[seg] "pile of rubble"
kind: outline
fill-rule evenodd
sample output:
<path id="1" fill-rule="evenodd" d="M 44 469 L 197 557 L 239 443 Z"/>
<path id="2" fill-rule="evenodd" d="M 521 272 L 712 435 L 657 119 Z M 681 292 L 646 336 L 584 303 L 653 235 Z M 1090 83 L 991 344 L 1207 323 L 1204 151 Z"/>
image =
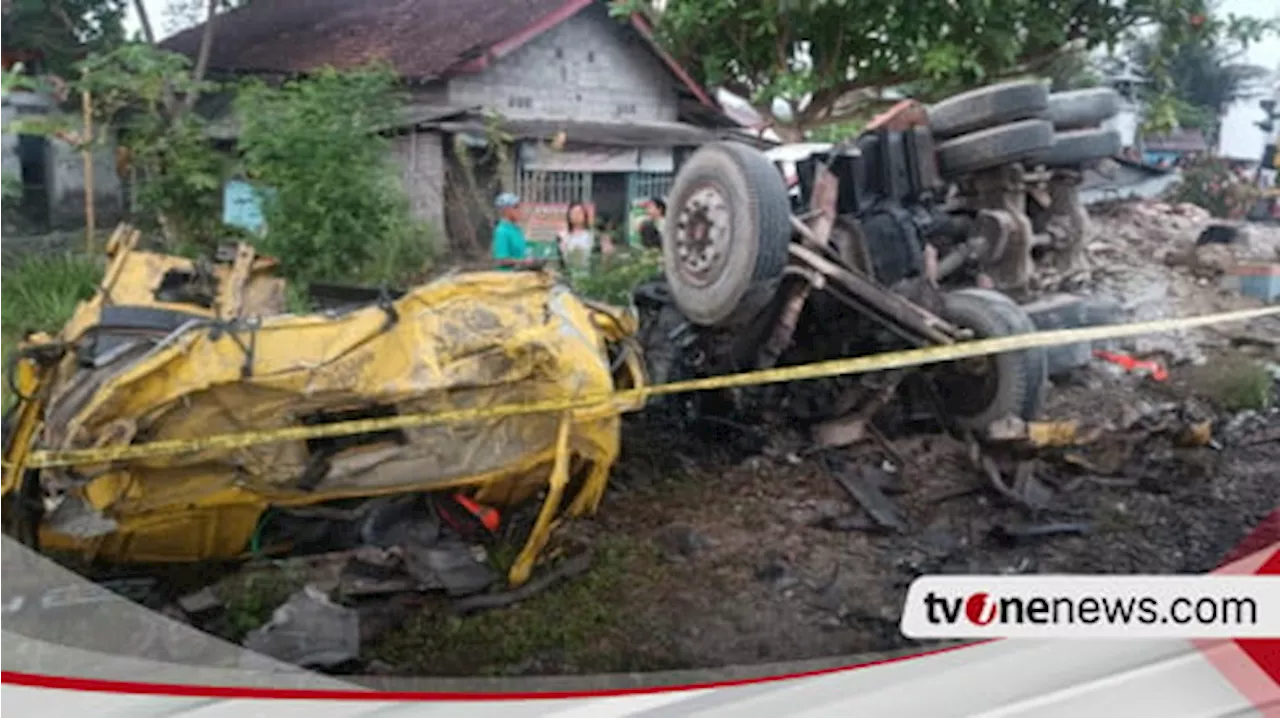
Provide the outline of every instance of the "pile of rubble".
<path id="1" fill-rule="evenodd" d="M 1155 200 L 1096 205 L 1090 209 L 1093 233 L 1087 248 L 1092 270 L 1089 288 L 1097 295 L 1117 301 L 1126 311 L 1127 318 L 1138 321 L 1190 316 L 1261 306 L 1262 300 L 1240 293 L 1238 267 L 1280 262 L 1280 227 L 1215 220 L 1205 209 L 1188 203 L 1173 205 Z M 1162 354 L 1172 362 L 1203 363 L 1205 346 L 1229 346 L 1230 339 L 1217 330 L 1208 329 L 1137 338 L 1130 347 L 1139 354 Z"/>

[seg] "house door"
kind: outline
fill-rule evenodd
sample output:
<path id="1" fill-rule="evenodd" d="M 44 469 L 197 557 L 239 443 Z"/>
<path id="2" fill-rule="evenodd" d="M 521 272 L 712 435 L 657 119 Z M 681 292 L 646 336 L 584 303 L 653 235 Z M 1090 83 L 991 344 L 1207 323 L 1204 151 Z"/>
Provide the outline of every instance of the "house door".
<path id="1" fill-rule="evenodd" d="M 20 166 L 22 193 L 19 205 L 22 217 L 40 230 L 47 229 L 50 218 L 50 201 L 48 176 L 49 162 L 49 149 L 48 142 L 44 137 L 24 134 L 18 136 L 16 152 Z"/>

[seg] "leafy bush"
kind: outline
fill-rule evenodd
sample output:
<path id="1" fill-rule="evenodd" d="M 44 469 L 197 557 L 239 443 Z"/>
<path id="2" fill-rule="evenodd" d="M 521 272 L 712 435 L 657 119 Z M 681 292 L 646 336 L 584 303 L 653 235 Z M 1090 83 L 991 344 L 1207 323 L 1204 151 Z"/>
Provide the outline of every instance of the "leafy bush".
<path id="1" fill-rule="evenodd" d="M 568 277 L 570 283 L 578 293 L 585 297 L 614 305 L 625 306 L 630 304 L 632 292 L 637 285 L 660 275 L 662 269 L 660 252 L 652 249 L 638 248 L 624 248 L 617 253 L 602 260 L 587 271 L 570 270 Z"/>
<path id="2" fill-rule="evenodd" d="M 408 201 L 389 154 L 389 141 L 376 133 L 393 125 L 402 102 L 395 89 L 395 75 L 385 68 L 377 67 L 348 72 L 325 69 L 308 78 L 288 81 L 276 89 L 256 80 L 243 86 L 235 103 L 241 122 L 240 146 L 248 175 L 270 191 L 265 193 L 264 212 L 268 232 L 258 243 L 264 251 L 283 258 L 283 270 L 296 281 L 360 278 L 385 282 L 423 272 L 435 248 L 432 232 L 410 216 Z"/>
<path id="3" fill-rule="evenodd" d="M 70 137 L 82 146 L 92 144 L 116 133 L 126 162 L 135 170 L 139 185 L 137 210 L 142 224 L 158 224 L 173 249 L 180 243 L 212 250 L 222 237 L 220 188 L 228 168 L 226 158 L 218 153 L 205 135 L 205 123 L 189 106 L 201 93 L 217 89 L 218 85 L 194 78 L 189 58 L 145 44 L 130 43 L 105 53 L 91 55 L 78 65 L 82 77 L 77 86 L 91 93 L 97 126 L 96 137 Z"/>
<path id="4" fill-rule="evenodd" d="M 1225 160 L 1217 157 L 1202 157 L 1183 169 L 1180 181 L 1169 190 L 1168 199 L 1176 203 L 1186 202 L 1203 207 L 1215 217 L 1233 219 L 1242 218 L 1254 207 L 1261 195 L 1258 188 L 1240 179 Z"/>
<path id="5" fill-rule="evenodd" d="M 103 268 L 98 259 L 81 254 L 61 254 L 57 255 L 31 255 L 15 266 L 8 267 L 8 278 L 0 287 L 0 297 L 4 310 L 0 324 L 0 350 L 3 354 L 3 365 L 7 366 L 9 357 L 17 344 L 27 332 L 37 331 L 54 332 L 60 329 L 71 316 L 79 302 L 91 297 L 102 276 Z M 0 384 L 0 404 L 7 410 L 15 398 L 9 391 L 8 381 Z"/>

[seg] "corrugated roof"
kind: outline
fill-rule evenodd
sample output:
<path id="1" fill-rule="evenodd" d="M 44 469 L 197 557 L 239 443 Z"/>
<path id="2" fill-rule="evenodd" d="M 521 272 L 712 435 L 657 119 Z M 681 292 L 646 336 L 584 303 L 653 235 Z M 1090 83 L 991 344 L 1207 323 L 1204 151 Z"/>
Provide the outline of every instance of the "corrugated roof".
<path id="1" fill-rule="evenodd" d="M 544 23 L 555 24 L 589 4 L 580 0 L 258 0 L 217 17 L 209 64 L 212 70 L 299 73 L 327 65 L 342 69 L 379 61 L 390 62 L 403 77 L 426 78 L 441 76 L 485 54 L 494 47 Z M 175 35 L 161 43 L 167 49 L 195 57 L 200 46 L 203 24 Z"/>
<path id="2" fill-rule="evenodd" d="M 1143 141 L 1144 150 L 1159 152 L 1199 152 L 1207 150 L 1208 144 L 1202 132 L 1198 130 L 1180 129 L 1166 135 L 1144 136 Z"/>

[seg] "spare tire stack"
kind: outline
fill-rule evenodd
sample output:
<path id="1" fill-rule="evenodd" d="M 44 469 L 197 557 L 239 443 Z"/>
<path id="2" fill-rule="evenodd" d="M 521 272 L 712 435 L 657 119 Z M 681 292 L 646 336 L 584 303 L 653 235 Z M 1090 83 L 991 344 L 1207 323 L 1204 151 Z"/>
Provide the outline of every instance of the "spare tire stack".
<path id="1" fill-rule="evenodd" d="M 1044 165 L 1051 168 L 1076 168 L 1119 153 L 1121 145 L 1120 133 L 1100 126 L 1120 111 L 1120 95 L 1108 88 L 1095 88 L 1050 94 L 1045 83 L 1033 79 L 986 86 L 950 97 L 928 108 L 927 112 L 932 133 L 937 142 L 938 164 L 943 176 L 950 178 L 1012 164 Z"/>
<path id="2" fill-rule="evenodd" d="M 1120 97 L 1114 90 L 1107 88 L 1095 88 L 1050 94 L 1048 114 L 1055 130 L 1052 146 L 1044 159 L 1044 164 L 1051 168 L 1077 168 L 1120 153 L 1123 141 L 1118 131 L 1100 126 L 1120 111 Z"/>
<path id="3" fill-rule="evenodd" d="M 931 131 L 936 141 L 939 170 L 948 179 L 1016 163 L 1039 164 L 1047 156 L 1054 144 L 1054 126 L 1048 119 L 1050 103 L 1047 85 L 1038 81 L 1017 81 L 983 87 L 950 97 L 928 108 L 927 113 Z"/>

